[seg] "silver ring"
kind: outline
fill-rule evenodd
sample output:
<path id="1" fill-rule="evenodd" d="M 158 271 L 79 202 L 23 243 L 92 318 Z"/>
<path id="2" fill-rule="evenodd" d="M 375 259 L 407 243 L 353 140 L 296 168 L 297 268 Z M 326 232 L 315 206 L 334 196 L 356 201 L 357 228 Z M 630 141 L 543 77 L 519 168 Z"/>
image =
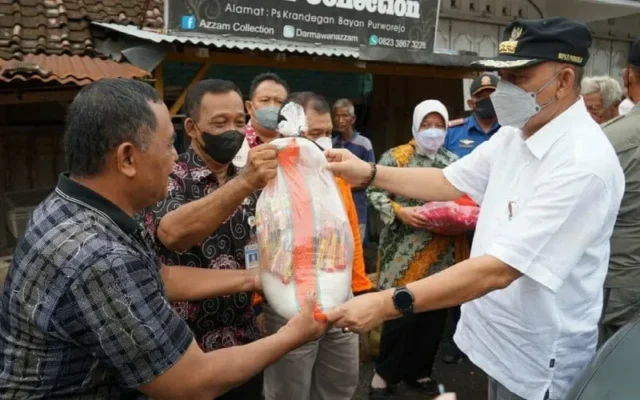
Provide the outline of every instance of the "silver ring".
<path id="1" fill-rule="evenodd" d="M 348 327 L 344 327 L 343 329 L 342 327 L 342 332 L 345 333 L 349 333 L 351 332 L 349 328 Z"/>

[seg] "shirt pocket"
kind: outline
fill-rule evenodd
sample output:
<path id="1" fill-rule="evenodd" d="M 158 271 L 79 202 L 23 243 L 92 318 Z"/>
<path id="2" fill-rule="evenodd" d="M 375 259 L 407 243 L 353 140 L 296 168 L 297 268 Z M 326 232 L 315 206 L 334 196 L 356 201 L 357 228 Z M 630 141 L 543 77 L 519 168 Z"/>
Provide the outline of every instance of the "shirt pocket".
<path id="1" fill-rule="evenodd" d="M 497 233 L 502 229 L 506 228 L 511 221 L 517 216 L 520 209 L 520 200 L 518 196 L 505 196 L 500 199 L 498 203 L 497 208 L 494 212 L 492 220 L 494 225 L 492 229 L 493 233 Z"/>

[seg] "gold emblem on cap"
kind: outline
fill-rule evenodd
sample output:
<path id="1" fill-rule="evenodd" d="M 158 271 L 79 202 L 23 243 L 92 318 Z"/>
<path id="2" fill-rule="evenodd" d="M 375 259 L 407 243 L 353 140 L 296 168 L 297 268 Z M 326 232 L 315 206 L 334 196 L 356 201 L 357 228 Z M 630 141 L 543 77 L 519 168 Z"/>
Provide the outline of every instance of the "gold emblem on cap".
<path id="1" fill-rule="evenodd" d="M 491 78 L 488 76 L 484 76 L 481 81 L 481 85 L 484 86 L 492 85 L 491 84 Z"/>
<path id="2" fill-rule="evenodd" d="M 518 39 L 522 36 L 523 32 L 523 28 L 517 26 L 512 29 L 509 41 L 504 41 L 500 43 L 499 48 L 499 54 L 515 54 L 518 44 Z"/>

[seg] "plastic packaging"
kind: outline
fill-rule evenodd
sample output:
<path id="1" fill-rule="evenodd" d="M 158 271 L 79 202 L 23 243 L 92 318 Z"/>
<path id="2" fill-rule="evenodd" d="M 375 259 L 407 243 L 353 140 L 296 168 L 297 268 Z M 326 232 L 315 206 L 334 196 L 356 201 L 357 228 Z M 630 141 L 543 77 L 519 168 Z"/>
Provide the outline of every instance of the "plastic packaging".
<path id="1" fill-rule="evenodd" d="M 317 320 L 326 320 L 325 312 L 347 301 L 351 294 L 352 261 L 353 257 L 353 238 L 346 212 L 333 175 L 325 169 L 326 160 L 321 150 L 312 142 L 303 138 L 284 138 L 270 142 L 279 148 L 277 177 L 266 186 L 257 202 L 256 223 L 262 284 L 266 300 L 273 309 L 284 318 L 290 318 L 299 311 L 310 291 L 317 293 L 317 305 L 315 316 Z"/>
<path id="2" fill-rule="evenodd" d="M 444 202 L 428 202 L 418 209 L 418 214 L 428 221 L 426 229 L 434 233 L 444 235 L 458 235 L 475 229 L 480 209 L 468 196 L 464 196 L 454 201 Z"/>

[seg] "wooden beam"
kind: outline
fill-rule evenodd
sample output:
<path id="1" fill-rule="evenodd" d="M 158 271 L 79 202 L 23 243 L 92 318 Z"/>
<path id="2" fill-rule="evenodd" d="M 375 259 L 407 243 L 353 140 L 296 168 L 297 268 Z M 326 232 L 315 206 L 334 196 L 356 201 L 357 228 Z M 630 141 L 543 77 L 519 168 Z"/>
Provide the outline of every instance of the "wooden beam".
<path id="1" fill-rule="evenodd" d="M 210 50 L 208 58 L 199 56 L 196 47 L 186 47 L 182 53 L 174 51 L 167 54 L 166 61 L 198 62 L 196 63 L 211 62 L 215 59 L 215 64 L 226 65 L 237 65 L 318 71 L 368 73 L 382 75 L 429 77 L 456 79 L 478 76 L 478 71 L 468 68 L 441 67 L 420 65 L 402 65 L 390 63 L 370 62 L 323 57 L 296 55 L 276 56 L 272 54 L 230 53 Z"/>
<path id="2" fill-rule="evenodd" d="M 78 92 L 78 90 L 73 90 L 41 91 L 26 92 L 20 93 L 16 92 L 8 93 L 0 93 L 0 105 L 37 103 L 44 102 L 69 102 L 73 100 Z"/>
<path id="3" fill-rule="evenodd" d="M 204 78 L 204 77 L 212 65 L 214 60 L 210 59 L 203 64 L 194 76 L 190 83 L 186 86 L 176 101 L 170 109 L 170 113 L 172 116 L 178 113 L 182 107 L 186 98 L 187 91 L 196 83 Z"/>
<path id="4" fill-rule="evenodd" d="M 164 62 L 162 62 L 154 69 L 153 73 L 154 79 L 155 80 L 154 85 L 156 90 L 164 100 Z"/>
<path id="5" fill-rule="evenodd" d="M 33 125 L 8 125 L 4 126 L 2 132 L 4 132 L 5 136 L 14 135 L 58 135 L 64 131 L 64 125 L 60 124 L 50 123 L 51 124 Z"/>
<path id="6" fill-rule="evenodd" d="M 138 29 L 141 30 L 143 29 L 145 20 L 147 15 L 146 15 L 150 5 L 150 0 L 145 0 L 145 2 L 141 13 L 139 19 Z"/>

